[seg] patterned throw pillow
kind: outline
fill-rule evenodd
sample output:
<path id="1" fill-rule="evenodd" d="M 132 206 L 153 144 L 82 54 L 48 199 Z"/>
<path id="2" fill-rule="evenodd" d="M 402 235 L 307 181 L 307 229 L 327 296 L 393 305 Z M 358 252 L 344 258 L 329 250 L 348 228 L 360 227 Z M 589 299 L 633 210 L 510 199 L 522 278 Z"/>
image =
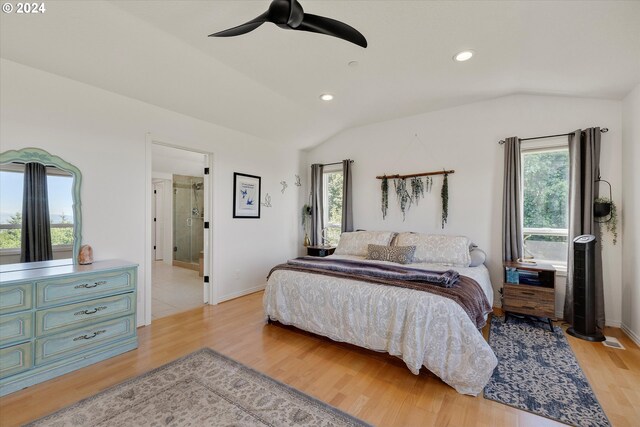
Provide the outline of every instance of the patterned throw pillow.
<path id="1" fill-rule="evenodd" d="M 388 261 L 401 264 L 407 264 L 412 262 L 416 247 L 414 246 L 387 246 L 368 244 L 368 250 L 367 259 L 383 261 Z"/>

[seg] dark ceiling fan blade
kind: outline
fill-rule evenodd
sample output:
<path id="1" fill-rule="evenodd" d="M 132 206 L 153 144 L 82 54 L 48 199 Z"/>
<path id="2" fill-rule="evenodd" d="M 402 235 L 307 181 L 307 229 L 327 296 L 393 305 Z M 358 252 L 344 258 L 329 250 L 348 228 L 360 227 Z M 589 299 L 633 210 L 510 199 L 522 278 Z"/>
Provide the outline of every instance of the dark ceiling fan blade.
<path id="1" fill-rule="evenodd" d="M 340 38 L 365 48 L 367 47 L 367 40 L 359 31 L 345 23 L 329 18 L 306 13 L 305 13 L 302 22 L 295 28 L 291 27 L 291 29 L 318 33 L 332 36 Z"/>
<path id="2" fill-rule="evenodd" d="M 294 28 L 300 25 L 304 17 L 304 11 L 300 3 L 296 0 L 289 0 L 289 16 L 287 22 L 288 25 Z"/>
<path id="3" fill-rule="evenodd" d="M 209 35 L 209 37 L 230 37 L 245 34 L 257 28 L 268 20 L 268 12 L 266 12 L 254 19 L 238 26 Z"/>

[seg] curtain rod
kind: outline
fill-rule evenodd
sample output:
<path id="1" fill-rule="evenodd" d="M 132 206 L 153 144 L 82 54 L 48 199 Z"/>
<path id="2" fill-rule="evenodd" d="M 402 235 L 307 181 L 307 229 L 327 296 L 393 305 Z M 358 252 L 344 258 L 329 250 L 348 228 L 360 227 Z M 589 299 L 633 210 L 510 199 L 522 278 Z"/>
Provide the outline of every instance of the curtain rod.
<path id="1" fill-rule="evenodd" d="M 396 179 L 396 178 L 400 179 L 418 177 L 424 176 L 441 175 L 446 175 L 455 173 L 455 170 L 444 170 L 440 171 L 428 172 L 414 174 L 402 175 L 397 174 L 391 175 L 376 176 L 376 179 L 381 179 L 385 178 L 390 179 Z"/>
<path id="2" fill-rule="evenodd" d="M 541 136 L 535 137 L 525 138 L 521 138 L 520 141 L 534 140 L 541 139 L 551 138 L 555 137 L 566 136 L 573 134 L 575 132 L 570 132 L 572 133 L 567 133 L 552 135 Z M 601 133 L 606 133 L 610 129 L 606 128 L 602 128 L 600 129 Z M 505 142 L 505 140 L 502 140 L 498 141 L 498 144 L 503 145 Z"/>
<path id="3" fill-rule="evenodd" d="M 342 164 L 342 161 L 338 162 L 336 162 L 324 164 L 321 164 L 321 166 L 325 166 L 336 165 Z M 349 160 L 350 163 L 352 163 L 355 161 L 353 160 Z"/>

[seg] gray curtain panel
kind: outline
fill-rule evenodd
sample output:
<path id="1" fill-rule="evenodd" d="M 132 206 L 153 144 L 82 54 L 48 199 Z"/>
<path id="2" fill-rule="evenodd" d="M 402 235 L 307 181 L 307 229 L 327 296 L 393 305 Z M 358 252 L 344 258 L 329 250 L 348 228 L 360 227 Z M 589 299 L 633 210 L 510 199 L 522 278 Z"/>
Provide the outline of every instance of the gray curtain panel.
<path id="1" fill-rule="evenodd" d="M 353 221 L 352 198 L 352 161 L 349 159 L 342 161 L 343 171 L 343 197 L 341 229 L 342 232 L 348 232 L 353 231 Z"/>
<path id="2" fill-rule="evenodd" d="M 25 164 L 24 177 L 21 245 L 21 262 L 47 261 L 53 259 L 50 224 L 46 167 L 39 163 L 32 162 Z"/>
<path id="3" fill-rule="evenodd" d="M 585 234 L 595 235 L 599 241 L 599 225 L 594 221 L 593 210 L 593 204 L 598 195 L 598 186 L 596 181 L 599 175 L 599 168 L 601 141 L 600 127 L 587 129 L 583 131 L 577 130 L 569 136 L 570 179 L 569 188 L 568 256 L 566 289 L 564 305 L 564 319 L 572 325 L 574 321 L 573 298 L 573 238 Z M 604 300 L 601 247 L 601 242 L 597 241 L 595 248 L 595 282 L 596 322 L 598 327 L 602 329 L 605 323 Z"/>
<path id="4" fill-rule="evenodd" d="M 502 216 L 503 230 L 502 234 L 503 258 L 504 261 L 514 261 L 524 256 L 523 245 L 523 235 L 522 226 L 523 222 L 522 207 L 521 175 L 522 171 L 521 166 L 521 141 L 516 137 L 511 137 L 506 139 L 504 146 L 504 172 L 503 195 L 503 209 Z"/>
<path id="5" fill-rule="evenodd" d="M 322 230 L 324 227 L 324 222 L 323 213 L 324 209 L 323 204 L 323 170 L 324 166 L 321 164 L 312 164 L 311 167 L 311 205 L 312 209 L 311 226 L 311 232 L 310 239 L 311 245 L 322 245 Z"/>

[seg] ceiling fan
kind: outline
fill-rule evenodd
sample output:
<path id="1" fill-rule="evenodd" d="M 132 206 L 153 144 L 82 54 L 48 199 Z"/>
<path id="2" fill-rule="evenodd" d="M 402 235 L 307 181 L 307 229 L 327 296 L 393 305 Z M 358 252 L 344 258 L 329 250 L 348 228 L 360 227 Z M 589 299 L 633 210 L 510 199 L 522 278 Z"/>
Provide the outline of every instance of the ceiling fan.
<path id="1" fill-rule="evenodd" d="M 230 37 L 245 34 L 257 28 L 265 22 L 271 22 L 284 29 L 305 31 L 328 35 L 340 38 L 365 48 L 367 47 L 367 41 L 363 35 L 353 27 L 339 21 L 329 18 L 305 13 L 300 3 L 296 0 L 273 0 L 270 5 L 268 10 L 256 18 L 238 26 L 209 35 L 209 37 Z"/>

